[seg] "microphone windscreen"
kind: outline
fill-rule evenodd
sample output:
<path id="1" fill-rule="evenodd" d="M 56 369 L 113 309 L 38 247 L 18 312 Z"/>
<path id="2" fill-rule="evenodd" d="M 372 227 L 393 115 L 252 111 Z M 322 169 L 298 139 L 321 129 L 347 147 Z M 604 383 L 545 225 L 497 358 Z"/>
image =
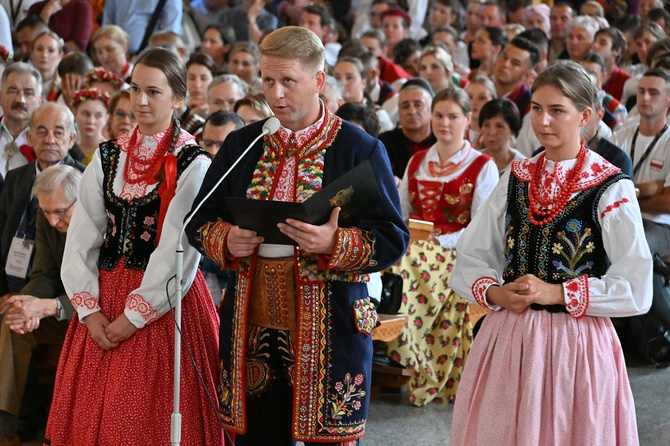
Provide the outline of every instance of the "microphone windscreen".
<path id="1" fill-rule="evenodd" d="M 264 135 L 271 135 L 277 132 L 281 125 L 279 120 L 275 117 L 270 117 L 264 124 L 262 130 Z"/>

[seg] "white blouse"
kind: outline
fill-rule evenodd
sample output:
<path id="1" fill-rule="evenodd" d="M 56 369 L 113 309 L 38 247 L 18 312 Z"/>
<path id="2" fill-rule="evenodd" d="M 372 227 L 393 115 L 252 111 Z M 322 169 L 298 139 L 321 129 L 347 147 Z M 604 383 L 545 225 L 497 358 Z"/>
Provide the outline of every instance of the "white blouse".
<path id="1" fill-rule="evenodd" d="M 436 178 L 431 175 L 428 167 L 430 162 L 440 162 L 436 144 L 430 147 L 416 173 L 417 180 L 439 181 L 443 183 L 449 182 L 460 176 L 481 153 L 473 148 L 466 139 L 462 149 L 450 157 L 448 161 L 455 164 L 460 162 L 458 169 L 445 176 Z M 471 219 L 475 216 L 498 182 L 499 174 L 495 161 L 491 159 L 485 163 L 476 180 L 471 209 Z M 408 219 L 412 209 L 408 187 L 408 170 L 406 169 L 399 188 L 399 192 L 402 210 L 402 215 L 404 220 Z M 448 248 L 454 248 L 463 230 L 451 233 L 437 236 L 441 246 Z"/>
<path id="2" fill-rule="evenodd" d="M 646 313 L 651 305 L 652 295 L 652 258 L 645 238 L 640 211 L 633 184 L 630 180 L 624 179 L 610 185 L 603 194 L 598 204 L 598 219 L 602 228 L 603 244 L 611 264 L 603 278 L 590 277 L 584 280 L 586 291 L 582 297 L 586 316 L 625 317 Z M 507 172 L 502 178 L 489 199 L 461 236 L 457 248 L 457 261 L 448 284 L 461 296 L 471 301 L 476 302 L 472 286 L 488 276 L 498 284 L 503 285 L 502 275 L 505 264 L 505 223 L 509 177 L 512 172 Z M 597 178 L 606 162 L 598 155 L 589 150 L 586 172 L 590 175 L 583 175 L 578 184 L 587 184 Z M 543 180 L 562 169 L 564 173 L 575 164 L 575 159 L 555 163 L 547 160 L 543 174 Z M 528 171 L 538 157 L 521 162 Z M 487 288 L 495 283 L 490 283 L 476 291 L 485 297 Z M 573 297 L 568 296 L 568 287 L 564 286 L 564 297 L 567 305 Z M 549 189 L 556 195 L 560 188 L 554 183 Z M 489 305 L 494 311 L 501 308 Z M 557 174 L 560 183 L 564 178 Z M 517 172 L 517 164 L 512 171 Z"/>
<path id="3" fill-rule="evenodd" d="M 98 302 L 100 290 L 98 264 L 99 255 L 107 225 L 103 187 L 104 178 L 99 151 L 95 155 L 83 174 L 78 192 L 77 202 L 69 227 L 61 274 L 65 289 L 79 315 L 80 322 L 84 317 L 101 310 Z M 162 233 L 158 245 L 150 257 L 140 286 L 130 294 L 138 296 L 159 316 L 166 314 L 170 308 L 166 295 L 166 282 L 176 273 L 175 256 L 177 242 L 185 216 L 189 212 L 211 162 L 208 157 L 198 156 L 184 171 L 177 182 L 175 194 L 169 205 L 162 228 Z M 195 277 L 200 257 L 198 251 L 189 245 L 186 235 L 182 234 L 181 242 L 184 248 L 184 290 L 188 290 Z M 113 182 L 113 192 L 120 197 L 125 183 L 123 174 L 128 152 L 121 149 L 116 177 Z M 124 312 L 133 325 L 141 329 L 149 321 L 136 309 L 139 305 L 133 305 L 134 309 L 129 309 L 128 303 Z M 191 135 L 183 130 L 176 145 L 176 156 L 186 144 L 192 145 L 196 143 Z M 144 150 L 158 146 L 155 138 L 163 138 L 164 132 L 153 136 L 143 136 L 142 146 Z M 118 138 L 119 146 L 126 147 L 132 132 Z M 146 196 L 158 185 L 148 185 L 144 190 L 134 196 Z M 170 297 L 174 300 L 175 284 L 173 279 L 169 284 Z"/>

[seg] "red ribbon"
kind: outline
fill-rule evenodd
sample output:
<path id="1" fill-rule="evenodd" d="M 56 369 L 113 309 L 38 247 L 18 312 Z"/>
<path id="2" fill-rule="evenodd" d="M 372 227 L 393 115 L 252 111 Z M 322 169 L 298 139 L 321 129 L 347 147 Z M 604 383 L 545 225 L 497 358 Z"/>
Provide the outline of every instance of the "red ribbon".
<path id="1" fill-rule="evenodd" d="M 30 146 L 25 144 L 20 146 L 19 150 L 22 155 L 27 159 L 29 163 L 36 161 L 36 155 L 34 149 Z"/>
<path id="2" fill-rule="evenodd" d="M 159 244 L 162 228 L 169 205 L 176 192 L 177 166 L 177 158 L 174 154 L 168 153 L 165 157 L 163 163 L 158 168 L 154 176 L 155 179 L 159 174 L 163 166 L 163 178 L 158 187 L 158 192 L 161 199 L 159 214 L 156 243 Z"/>

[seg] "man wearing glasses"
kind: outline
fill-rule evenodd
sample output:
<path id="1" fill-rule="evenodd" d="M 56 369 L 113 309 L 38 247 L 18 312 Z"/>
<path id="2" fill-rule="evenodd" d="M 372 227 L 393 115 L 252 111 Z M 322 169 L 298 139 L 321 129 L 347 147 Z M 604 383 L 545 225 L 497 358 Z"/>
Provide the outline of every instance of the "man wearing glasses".
<path id="1" fill-rule="evenodd" d="M 203 148 L 214 157 L 218 152 L 228 134 L 243 127 L 244 123 L 241 117 L 233 111 L 225 110 L 219 110 L 209 115 L 204 124 L 202 134 L 199 142 L 201 147 Z"/>
<path id="2" fill-rule="evenodd" d="M 74 210 L 78 185 L 81 177 L 80 170 L 63 163 L 46 169 L 39 174 L 34 185 L 34 194 L 39 206 L 36 216 L 36 245 L 32 274 L 29 281 L 18 294 L 10 297 L 0 306 L 4 316 L 0 329 L 0 354 L 3 359 L 0 363 L 0 441 L 16 441 L 17 417 L 20 412 L 25 388 L 32 385 L 28 380 L 28 371 L 33 352 L 38 344 L 46 345 L 53 349 L 61 349 L 69 322 L 74 312 L 60 280 L 60 270 L 69 222 Z"/>

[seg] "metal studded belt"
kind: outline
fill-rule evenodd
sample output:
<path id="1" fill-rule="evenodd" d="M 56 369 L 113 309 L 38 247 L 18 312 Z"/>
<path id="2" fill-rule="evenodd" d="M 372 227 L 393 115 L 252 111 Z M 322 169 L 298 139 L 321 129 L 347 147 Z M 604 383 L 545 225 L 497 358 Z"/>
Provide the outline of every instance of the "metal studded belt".
<path id="1" fill-rule="evenodd" d="M 295 331 L 296 327 L 295 287 L 294 274 L 294 261 L 293 257 L 272 259 L 259 257 L 256 266 L 252 282 L 249 309 L 249 322 L 255 325 L 274 329 Z"/>

